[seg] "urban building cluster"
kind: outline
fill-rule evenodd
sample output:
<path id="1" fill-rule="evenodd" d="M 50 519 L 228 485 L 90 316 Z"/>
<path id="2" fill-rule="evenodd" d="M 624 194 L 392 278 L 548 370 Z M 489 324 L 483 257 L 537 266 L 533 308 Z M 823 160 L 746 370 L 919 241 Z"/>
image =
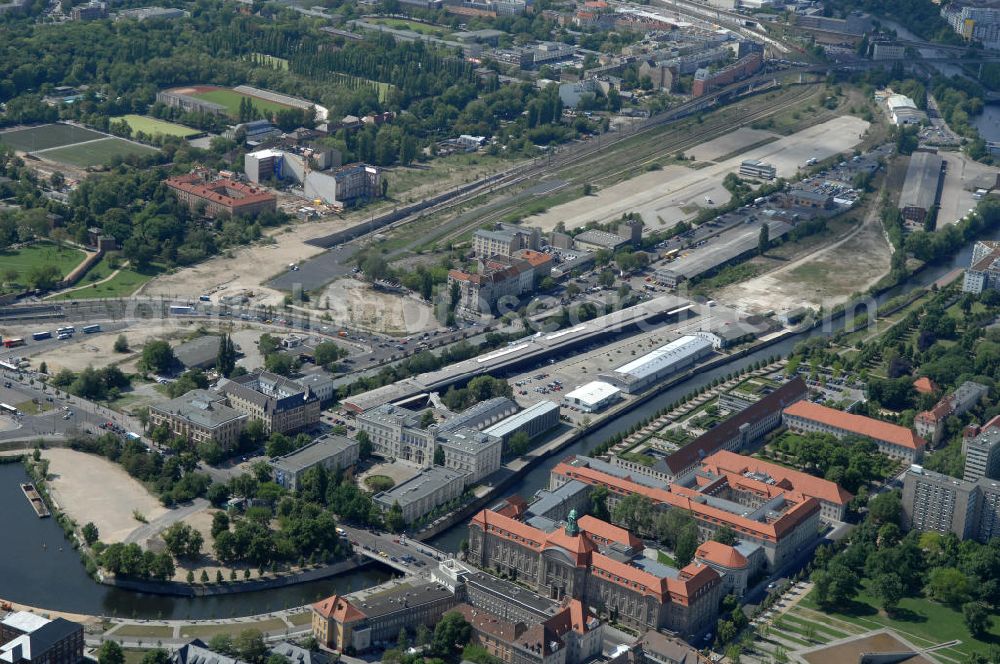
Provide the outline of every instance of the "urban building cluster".
<path id="1" fill-rule="evenodd" d="M 946 418 L 954 416 L 960 416 L 981 402 L 989 392 L 989 387 L 972 381 L 965 381 L 951 394 L 944 397 L 930 410 L 920 412 L 914 418 L 914 428 L 917 434 L 923 438 L 932 446 L 936 446 L 941 440 L 944 433 Z"/>
<path id="2" fill-rule="evenodd" d="M 516 403 L 504 397 L 497 397 L 476 404 L 456 415 L 450 415 L 440 422 L 426 423 L 425 416 L 434 414 L 432 408 L 419 412 L 389 404 L 384 404 L 357 414 L 356 427 L 371 440 L 373 454 L 384 459 L 401 460 L 420 466 L 421 471 L 412 478 L 376 495 L 373 499 L 386 511 L 398 503 L 408 524 L 426 514 L 435 508 L 459 497 L 466 489 L 499 470 L 506 445 L 516 432 L 523 432 L 533 440 L 559 424 L 559 406 L 549 401 L 542 401 L 520 412 Z M 437 454 L 440 463 L 434 462 Z"/>
<path id="3" fill-rule="evenodd" d="M 83 626 L 60 617 L 51 619 L 26 611 L 6 611 L 0 619 L 0 662 L 7 664 L 78 664 L 84 659 L 84 639 Z"/>
<path id="4" fill-rule="evenodd" d="M 255 183 L 272 180 L 291 183 L 302 188 L 302 193 L 305 198 L 338 208 L 374 200 L 382 195 L 381 182 L 381 169 L 367 164 L 351 164 L 342 166 L 340 151 L 316 146 L 303 147 L 294 144 L 280 148 L 268 148 L 249 153 L 244 156 L 244 168 L 248 179 Z"/>
<path id="5" fill-rule="evenodd" d="M 965 271 L 962 287 L 963 292 L 980 295 L 987 289 L 1000 289 L 1000 242 L 988 240 L 979 240 L 974 245 L 969 268 Z"/>
<path id="6" fill-rule="evenodd" d="M 994 0 L 976 0 L 970 1 L 953 2 L 942 6 L 940 13 L 955 32 L 969 42 L 977 42 L 989 49 L 1000 49 L 1000 4 Z"/>
<path id="7" fill-rule="evenodd" d="M 180 202 L 187 206 L 193 213 L 213 218 L 222 216 L 237 217 L 252 217 L 264 212 L 272 212 L 276 210 L 276 196 L 261 187 L 251 185 L 226 177 L 213 178 L 205 171 L 167 178 L 164 182 L 175 194 Z"/>
<path id="8" fill-rule="evenodd" d="M 233 449 L 238 443 L 240 435 L 248 420 L 259 420 L 267 433 L 287 433 L 305 429 L 317 424 L 320 416 L 320 401 L 310 388 L 282 376 L 264 371 L 258 371 L 228 380 L 223 378 L 216 390 L 193 390 L 169 401 L 151 406 L 149 414 L 151 428 L 165 426 L 172 436 L 184 438 L 195 443 L 215 441 L 223 450 Z"/>

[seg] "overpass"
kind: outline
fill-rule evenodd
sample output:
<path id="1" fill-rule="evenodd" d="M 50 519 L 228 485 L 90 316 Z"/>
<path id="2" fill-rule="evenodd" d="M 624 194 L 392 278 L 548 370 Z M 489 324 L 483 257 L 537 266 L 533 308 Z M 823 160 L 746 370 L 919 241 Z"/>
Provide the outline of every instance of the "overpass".
<path id="1" fill-rule="evenodd" d="M 404 535 L 395 535 L 388 533 L 381 533 L 342 524 L 340 527 L 344 530 L 352 545 L 355 553 L 390 567 L 407 576 L 429 576 L 431 570 L 435 568 L 439 562 L 453 557 L 453 554 L 441 551 L 425 543 L 408 538 Z"/>

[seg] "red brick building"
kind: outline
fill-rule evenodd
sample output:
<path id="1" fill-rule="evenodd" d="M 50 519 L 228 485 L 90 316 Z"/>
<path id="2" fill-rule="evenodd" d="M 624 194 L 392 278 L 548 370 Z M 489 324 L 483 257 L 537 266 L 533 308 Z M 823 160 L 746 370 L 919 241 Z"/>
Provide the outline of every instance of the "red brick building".
<path id="1" fill-rule="evenodd" d="M 213 218 L 221 215 L 238 216 L 255 216 L 262 212 L 276 210 L 276 196 L 262 188 L 228 179 L 206 181 L 193 173 L 176 177 L 168 178 L 165 182 L 175 193 L 180 201 L 189 207 L 193 212 L 197 212 Z"/>

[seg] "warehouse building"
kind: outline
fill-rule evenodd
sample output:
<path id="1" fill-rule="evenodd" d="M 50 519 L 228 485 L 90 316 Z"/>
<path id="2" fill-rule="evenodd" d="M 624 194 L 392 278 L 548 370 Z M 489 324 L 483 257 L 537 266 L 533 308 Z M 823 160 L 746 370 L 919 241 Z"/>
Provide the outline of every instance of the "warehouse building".
<path id="1" fill-rule="evenodd" d="M 567 404 L 576 407 L 584 412 L 593 413 L 602 410 L 620 399 L 621 389 L 602 381 L 592 381 L 566 394 L 563 401 Z"/>
<path id="2" fill-rule="evenodd" d="M 899 202 L 899 208 L 903 218 L 922 225 L 928 213 L 938 202 L 944 164 L 942 158 L 938 155 L 926 152 L 914 152 L 910 159 L 903 188 Z"/>
<path id="3" fill-rule="evenodd" d="M 212 335 L 206 335 L 181 344 L 173 349 L 175 357 L 186 369 L 208 369 L 214 367 L 217 361 L 220 347 L 220 337 Z"/>
<path id="4" fill-rule="evenodd" d="M 919 125 L 922 121 L 926 120 L 926 115 L 920 110 L 912 99 L 904 95 L 898 94 L 890 95 L 886 100 L 886 105 L 890 119 L 896 126 L 911 125 Z"/>
<path id="5" fill-rule="evenodd" d="M 713 352 L 713 342 L 703 337 L 686 335 L 622 366 L 610 373 L 600 375 L 601 379 L 621 389 L 628 394 L 636 394 L 644 391 L 669 376 L 689 367 L 702 358 Z"/>
<path id="6" fill-rule="evenodd" d="M 543 434 L 559 424 L 560 407 L 556 403 L 546 400 L 542 400 L 520 412 L 504 419 L 482 431 L 487 434 L 501 439 L 505 447 L 513 435 L 520 431 L 524 431 L 531 440 Z"/>

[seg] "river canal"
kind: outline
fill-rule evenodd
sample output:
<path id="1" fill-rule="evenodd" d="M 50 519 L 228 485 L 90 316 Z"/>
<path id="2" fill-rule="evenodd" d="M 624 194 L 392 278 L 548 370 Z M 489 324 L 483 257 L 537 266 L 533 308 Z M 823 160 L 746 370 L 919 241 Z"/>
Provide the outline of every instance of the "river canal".
<path id="1" fill-rule="evenodd" d="M 118 589 L 99 584 L 87 576 L 77 554 L 63 537 L 62 531 L 53 519 L 38 519 L 17 485 L 27 477 L 21 464 L 0 465 L 0 503 L 4 532 L 0 564 L 0 598 L 54 610 L 108 616 L 174 619 L 221 618 L 248 615 L 302 605 L 337 592 L 347 592 L 375 585 L 389 578 L 389 571 L 371 567 L 329 579 L 272 590 L 208 597 L 186 598 L 157 596 Z M 543 461 L 506 492 L 529 498 L 536 490 L 547 487 L 550 470 L 565 456 L 585 453 L 611 436 L 647 418 L 661 408 L 714 379 L 771 356 L 788 354 L 796 344 L 809 337 L 830 334 L 829 329 L 816 328 L 709 371 L 703 372 L 594 430 L 571 446 Z M 903 285 L 882 296 L 880 301 L 931 283 L 953 269 L 967 265 L 971 252 L 971 244 L 945 263 L 927 268 Z M 438 535 L 430 543 L 443 550 L 456 552 L 467 531 L 463 522 Z M 1000 239 L 1000 231 L 994 231 L 989 238 Z"/>

